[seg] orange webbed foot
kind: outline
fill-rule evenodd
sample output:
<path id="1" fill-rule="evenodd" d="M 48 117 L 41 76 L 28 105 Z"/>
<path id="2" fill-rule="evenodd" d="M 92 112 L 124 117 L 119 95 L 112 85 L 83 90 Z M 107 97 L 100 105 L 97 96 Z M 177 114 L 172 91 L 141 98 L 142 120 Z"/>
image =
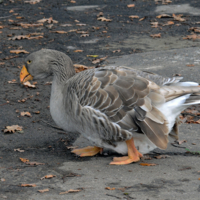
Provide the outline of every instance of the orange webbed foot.
<path id="1" fill-rule="evenodd" d="M 90 146 L 83 148 L 79 149 L 75 149 L 72 151 L 71 152 L 76 154 L 77 155 L 81 157 L 92 156 L 93 156 L 99 153 L 102 153 L 103 149 L 99 147 L 93 146 L 95 147 L 91 146 Z"/>

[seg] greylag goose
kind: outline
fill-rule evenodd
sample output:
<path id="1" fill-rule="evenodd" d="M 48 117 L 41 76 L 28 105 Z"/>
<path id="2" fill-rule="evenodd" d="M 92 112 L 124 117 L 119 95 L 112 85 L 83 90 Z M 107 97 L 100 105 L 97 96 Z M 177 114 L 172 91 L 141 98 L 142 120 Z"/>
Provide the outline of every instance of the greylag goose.
<path id="1" fill-rule="evenodd" d="M 147 153 L 156 148 L 167 149 L 168 137 L 170 135 L 177 137 L 178 132 L 179 116 L 182 111 L 191 105 L 200 103 L 199 93 L 200 89 L 199 84 L 194 82 L 180 82 L 181 77 L 168 78 L 155 74 L 125 67 L 121 67 L 111 66 L 87 70 L 76 74 L 71 59 L 65 54 L 56 50 L 44 49 L 39 51 L 32 53 L 25 59 L 25 63 L 20 73 L 20 79 L 21 83 L 34 79 L 43 79 L 53 74 L 50 102 L 50 112 L 52 117 L 56 124 L 64 130 L 71 133 L 76 132 L 83 134 L 94 146 L 73 150 L 72 152 L 80 156 L 92 156 L 102 152 L 103 148 L 111 149 L 119 153 L 128 156 L 119 157 L 115 157 L 110 164 L 121 165 L 139 161 L 143 154 Z"/>

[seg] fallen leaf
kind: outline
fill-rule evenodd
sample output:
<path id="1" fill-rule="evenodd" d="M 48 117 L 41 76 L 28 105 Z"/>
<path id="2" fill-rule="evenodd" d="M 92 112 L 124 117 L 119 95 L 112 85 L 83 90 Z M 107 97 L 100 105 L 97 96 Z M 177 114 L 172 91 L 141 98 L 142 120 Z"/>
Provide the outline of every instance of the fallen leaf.
<path id="1" fill-rule="evenodd" d="M 15 149 L 13 150 L 21 153 L 25 151 L 23 149 L 22 151 L 19 147 L 18 149 Z"/>
<path id="2" fill-rule="evenodd" d="M 119 48 L 118 50 L 114 50 L 113 53 L 118 53 L 122 51 L 120 50 Z"/>
<path id="3" fill-rule="evenodd" d="M 100 17 L 96 19 L 102 21 L 111 22 L 112 20 L 113 19 L 108 19 L 104 17 Z"/>
<path id="4" fill-rule="evenodd" d="M 77 23 L 81 22 L 78 20 L 77 20 L 73 20 Z"/>
<path id="5" fill-rule="evenodd" d="M 175 23 L 172 21 L 167 21 L 167 23 L 163 24 L 163 26 L 172 25 Z"/>
<path id="6" fill-rule="evenodd" d="M 115 188 L 106 187 L 105 189 L 108 190 L 115 190 Z"/>
<path id="7" fill-rule="evenodd" d="M 135 4 L 130 4 L 126 6 L 129 8 L 135 7 Z"/>
<path id="8" fill-rule="evenodd" d="M 87 55 L 87 57 L 91 57 L 95 58 L 99 56 L 100 55 Z"/>
<path id="9" fill-rule="evenodd" d="M 155 34 L 149 35 L 153 38 L 160 38 L 161 37 L 161 33 L 157 33 L 159 34 Z"/>
<path id="10" fill-rule="evenodd" d="M 40 111 L 34 111 L 35 114 L 40 114 Z"/>
<path id="11" fill-rule="evenodd" d="M 28 54 L 29 52 L 25 50 L 10 50 L 10 53 L 14 53 L 19 54 L 21 53 Z"/>
<path id="12" fill-rule="evenodd" d="M 200 33 L 200 27 L 192 27 L 187 30 L 192 31 L 199 33 Z"/>
<path id="13" fill-rule="evenodd" d="M 18 158 L 24 163 L 29 162 L 29 160 L 25 158 Z"/>
<path id="14" fill-rule="evenodd" d="M 11 9 L 9 12 L 9 13 L 13 13 L 15 11 Z"/>
<path id="15" fill-rule="evenodd" d="M 13 84 L 17 83 L 15 79 L 11 80 L 13 81 L 8 81 L 9 84 Z"/>
<path id="16" fill-rule="evenodd" d="M 70 193 L 74 193 L 82 191 L 83 190 L 78 189 L 76 190 L 70 189 L 70 190 L 63 192 L 59 193 L 60 195 Z"/>
<path id="17" fill-rule="evenodd" d="M 76 1 L 72 0 L 69 2 L 72 3 L 76 3 Z"/>
<path id="18" fill-rule="evenodd" d="M 92 63 L 95 64 L 100 63 L 100 62 L 105 60 L 108 56 L 105 57 L 93 60 Z"/>
<path id="19" fill-rule="evenodd" d="M 31 37 L 32 34 L 28 34 L 30 35 L 19 35 L 12 37 L 8 38 L 8 40 L 16 40 L 29 39 L 27 40 L 36 39 L 40 39 L 44 37 L 41 35 L 39 35 L 35 37 Z"/>
<path id="20" fill-rule="evenodd" d="M 81 34 L 88 34 L 88 31 L 76 31 L 76 33 Z"/>
<path id="21" fill-rule="evenodd" d="M 140 163 L 141 166 L 154 166 L 158 164 L 150 163 Z"/>
<path id="22" fill-rule="evenodd" d="M 41 180 L 45 179 L 49 179 L 57 176 L 55 175 L 47 175 L 45 176 L 39 179 L 41 179 Z"/>
<path id="23" fill-rule="evenodd" d="M 37 191 L 41 193 L 42 193 L 50 191 L 49 190 L 47 187 L 46 189 L 40 190 Z"/>
<path id="24" fill-rule="evenodd" d="M 18 102 L 20 102 L 24 103 L 27 99 L 28 98 L 25 98 L 21 100 L 18 100 Z"/>
<path id="25" fill-rule="evenodd" d="M 200 178 L 197 179 L 200 180 Z"/>
<path id="26" fill-rule="evenodd" d="M 68 27 L 73 25 L 71 24 L 60 24 L 60 26 L 64 27 Z"/>
<path id="27" fill-rule="evenodd" d="M 74 50 L 74 52 L 83 52 L 83 50 Z"/>
<path id="28" fill-rule="evenodd" d="M 10 132 L 14 133 L 16 131 L 22 131 L 22 128 L 24 127 L 16 125 L 11 125 L 13 126 L 6 126 L 6 129 L 4 129 L 5 134 L 6 132 Z"/>
<path id="29" fill-rule="evenodd" d="M 21 116 L 25 116 L 32 117 L 30 113 L 31 112 L 21 112 Z"/>
<path id="30" fill-rule="evenodd" d="M 43 26 L 43 23 L 30 24 L 22 23 L 17 24 L 23 27 L 23 28 L 36 27 Z"/>
<path id="31" fill-rule="evenodd" d="M 59 22 L 55 20 L 54 21 L 52 17 L 48 18 L 44 18 L 40 20 L 39 20 L 36 22 L 43 23 L 45 22 L 50 23 L 57 23 Z"/>
<path id="32" fill-rule="evenodd" d="M 152 27 L 151 25 L 151 27 L 156 28 L 158 28 L 158 22 L 151 22 Z"/>
<path id="33" fill-rule="evenodd" d="M 185 19 L 180 17 L 182 17 L 182 14 L 177 15 L 173 14 L 172 13 L 172 18 L 173 16 L 174 20 L 183 22 L 187 20 Z"/>
<path id="34" fill-rule="evenodd" d="M 45 165 L 45 163 L 41 163 L 33 161 L 31 162 L 28 161 L 26 162 L 25 163 L 32 166 Z"/>
<path id="35" fill-rule="evenodd" d="M 4 182 L 6 180 L 3 178 L 1 178 L 1 181 Z"/>
<path id="36" fill-rule="evenodd" d="M 36 86 L 32 84 L 28 81 L 24 83 L 23 84 L 23 85 L 28 87 L 31 88 L 36 88 Z"/>
<path id="37" fill-rule="evenodd" d="M 65 34 L 69 32 L 65 31 L 59 30 L 61 31 L 57 30 L 59 31 L 50 31 L 53 32 L 61 34 Z"/>
<path id="38" fill-rule="evenodd" d="M 81 24 L 75 24 L 78 26 L 86 26 L 86 24 L 85 24 L 79 23 Z"/>
<path id="39" fill-rule="evenodd" d="M 182 143 L 186 143 L 188 141 L 184 140 L 178 140 L 177 142 L 180 146 Z"/>
<path id="40" fill-rule="evenodd" d="M 22 184 L 19 186 L 24 187 L 36 187 L 36 184 Z"/>
<path id="41" fill-rule="evenodd" d="M 16 19 L 23 19 L 25 17 L 19 16 L 17 16 Z"/>
<path id="42" fill-rule="evenodd" d="M 192 64 L 189 64 L 185 66 L 189 67 L 194 67 L 196 65 Z"/>
<path id="43" fill-rule="evenodd" d="M 138 19 L 140 17 L 137 15 L 130 15 L 129 18 L 132 19 Z"/>
<path id="44" fill-rule="evenodd" d="M 178 171 L 180 171 L 189 170 L 193 168 L 189 167 L 184 167 L 186 168 L 178 169 Z"/>
<path id="45" fill-rule="evenodd" d="M 156 156 L 153 156 L 157 159 L 162 159 L 165 158 L 163 159 L 168 158 L 171 156 L 165 155 L 160 155 Z"/>
<path id="46" fill-rule="evenodd" d="M 78 30 L 76 29 L 72 29 L 72 30 L 67 31 L 69 32 L 74 32 Z"/>
<path id="47" fill-rule="evenodd" d="M 140 18 L 139 21 L 142 21 L 146 18 L 144 17 L 142 18 Z"/>
<path id="48" fill-rule="evenodd" d="M 194 34 L 190 35 L 188 35 L 182 39 L 194 39 L 192 40 L 200 39 L 200 35 Z"/>
<path id="49" fill-rule="evenodd" d="M 76 73 L 78 73 L 85 70 L 95 68 L 93 67 L 88 67 L 84 65 L 78 64 L 74 64 L 75 69 Z"/>
<path id="50" fill-rule="evenodd" d="M 158 18 L 170 18 L 173 17 L 167 14 L 162 14 L 155 17 Z"/>
<path id="51" fill-rule="evenodd" d="M 3 26 L 0 26 L 0 29 L 3 29 Z"/>
<path id="52" fill-rule="evenodd" d="M 199 124 L 200 124 L 200 119 L 195 122 Z"/>
<path id="53" fill-rule="evenodd" d="M 52 82 L 46 82 L 45 85 L 52 85 Z"/>

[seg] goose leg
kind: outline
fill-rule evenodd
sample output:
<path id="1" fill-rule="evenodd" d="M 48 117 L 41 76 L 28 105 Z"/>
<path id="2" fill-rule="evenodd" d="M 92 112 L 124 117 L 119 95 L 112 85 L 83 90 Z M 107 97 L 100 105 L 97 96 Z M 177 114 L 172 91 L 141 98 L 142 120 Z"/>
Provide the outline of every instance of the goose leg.
<path id="1" fill-rule="evenodd" d="M 75 155 L 77 155 L 81 157 L 92 156 L 93 156 L 99 153 L 102 153 L 103 149 L 103 148 L 98 147 L 94 146 L 95 147 L 89 146 L 87 147 L 79 149 L 76 149 L 70 152 L 77 154 Z"/>
<path id="2" fill-rule="evenodd" d="M 139 161 L 142 156 L 143 156 L 136 148 L 134 144 L 134 142 L 133 138 L 131 139 L 126 141 L 126 142 L 128 149 L 128 156 L 120 157 L 114 157 L 112 162 L 109 164 L 114 165 L 121 165 L 130 164 L 130 163 Z"/>

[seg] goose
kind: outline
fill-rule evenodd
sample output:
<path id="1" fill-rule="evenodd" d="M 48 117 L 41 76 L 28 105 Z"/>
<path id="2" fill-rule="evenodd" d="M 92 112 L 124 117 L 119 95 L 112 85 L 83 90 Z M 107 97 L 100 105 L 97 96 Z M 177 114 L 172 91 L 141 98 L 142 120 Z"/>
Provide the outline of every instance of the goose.
<path id="1" fill-rule="evenodd" d="M 191 105 L 200 104 L 200 88 L 198 83 L 194 82 L 181 82 L 182 77 L 174 77 L 170 78 L 161 76 L 153 73 L 130 68 L 123 66 L 108 66 L 86 70 L 76 74 L 72 61 L 65 53 L 50 49 L 41 49 L 28 55 L 20 72 L 20 80 L 22 84 L 29 80 L 36 79 L 43 79 L 51 75 L 53 76 L 50 101 L 50 112 L 53 119 L 58 126 L 64 130 L 71 133 L 79 133 L 89 140 L 93 146 L 73 150 L 72 152 L 81 157 L 88 156 L 93 156 L 102 152 L 105 147 L 125 156 L 119 157 L 114 157 L 110 164 L 115 165 L 124 165 L 139 161 L 142 156 L 156 148 L 167 149 L 168 137 L 171 136 L 177 138 L 179 132 L 178 127 L 180 123 L 179 116 L 182 111 Z"/>

